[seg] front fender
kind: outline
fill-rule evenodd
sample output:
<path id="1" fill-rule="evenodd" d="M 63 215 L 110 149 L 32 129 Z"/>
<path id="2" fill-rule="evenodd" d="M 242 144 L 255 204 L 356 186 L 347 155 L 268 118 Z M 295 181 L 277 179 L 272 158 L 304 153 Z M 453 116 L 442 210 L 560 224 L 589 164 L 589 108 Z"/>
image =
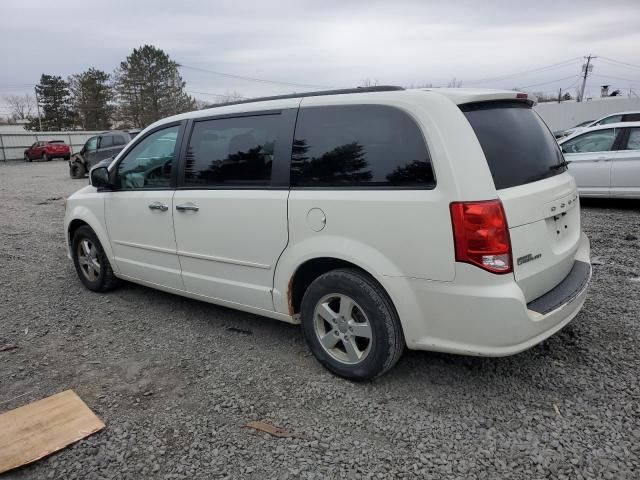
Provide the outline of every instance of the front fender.
<path id="1" fill-rule="evenodd" d="M 117 265 L 115 261 L 105 224 L 104 211 L 104 198 L 100 193 L 95 193 L 95 189 L 92 189 L 94 193 L 86 195 L 82 195 L 83 199 L 81 204 L 74 205 L 74 198 L 70 197 L 67 202 L 67 210 L 65 214 L 65 221 L 64 225 L 65 231 L 65 236 L 67 241 L 68 251 L 71 253 L 70 245 L 72 240 L 69 237 L 69 227 L 74 220 L 78 220 L 84 222 L 94 231 L 100 242 L 113 270 L 117 273 Z"/>

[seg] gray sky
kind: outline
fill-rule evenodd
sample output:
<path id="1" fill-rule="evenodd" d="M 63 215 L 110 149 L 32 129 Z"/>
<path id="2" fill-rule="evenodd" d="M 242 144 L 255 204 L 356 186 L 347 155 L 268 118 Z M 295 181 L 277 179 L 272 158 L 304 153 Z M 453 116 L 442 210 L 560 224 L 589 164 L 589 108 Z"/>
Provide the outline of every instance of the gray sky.
<path id="1" fill-rule="evenodd" d="M 175 60 L 186 66 L 278 81 L 333 87 L 356 86 L 368 78 L 384 84 L 422 84 L 445 85 L 455 77 L 463 86 L 519 88 L 548 92 L 570 87 L 574 94 L 584 54 L 593 53 L 604 58 L 596 60 L 589 90 L 595 95 L 604 82 L 625 90 L 632 86 L 640 92 L 640 68 L 627 67 L 611 60 L 640 65 L 640 1 L 512 1 L 348 1 L 261 1 L 251 0 L 221 1 L 113 0 L 97 2 L 86 0 L 2 0 L 0 19 L 0 60 L 0 98 L 30 90 L 43 72 L 65 77 L 93 66 L 111 73 L 134 47 L 149 43 L 165 50 Z M 307 88 L 234 79 L 185 68 L 181 72 L 190 92 L 224 93 L 235 90 L 246 97 L 308 90 Z M 214 101 L 212 95 L 192 94 L 198 98 Z M 555 68 L 539 69 L 568 60 Z M 539 70 L 497 79 L 533 69 Z"/>

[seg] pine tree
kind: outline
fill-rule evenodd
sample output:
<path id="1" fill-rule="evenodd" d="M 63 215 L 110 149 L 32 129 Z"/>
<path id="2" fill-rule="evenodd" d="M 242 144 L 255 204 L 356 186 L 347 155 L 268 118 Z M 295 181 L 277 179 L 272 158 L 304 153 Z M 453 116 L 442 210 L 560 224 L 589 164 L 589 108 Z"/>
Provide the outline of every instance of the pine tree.
<path id="1" fill-rule="evenodd" d="M 42 130 L 49 131 L 70 130 L 74 128 L 75 122 L 75 116 L 72 107 L 69 85 L 62 77 L 42 74 L 40 82 L 36 87 L 37 96 L 37 100 L 40 107 L 41 116 Z M 36 117 L 25 127 L 30 130 L 39 130 L 39 123 Z"/>
<path id="2" fill-rule="evenodd" d="M 184 91 L 185 84 L 180 75 L 177 63 L 171 59 L 164 51 L 152 46 L 146 45 L 133 51 L 115 72 L 115 87 L 119 101 L 118 118 L 122 126 L 133 127 L 144 127 L 162 118 L 172 115 L 195 109 L 195 100 Z"/>
<path id="3" fill-rule="evenodd" d="M 70 87 L 74 109 L 78 116 L 79 125 L 86 130 L 108 130 L 111 126 L 111 119 L 113 107 L 110 103 L 113 96 L 112 88 L 109 84 L 110 74 L 94 68 L 90 68 L 82 73 L 73 75 L 69 79 Z"/>

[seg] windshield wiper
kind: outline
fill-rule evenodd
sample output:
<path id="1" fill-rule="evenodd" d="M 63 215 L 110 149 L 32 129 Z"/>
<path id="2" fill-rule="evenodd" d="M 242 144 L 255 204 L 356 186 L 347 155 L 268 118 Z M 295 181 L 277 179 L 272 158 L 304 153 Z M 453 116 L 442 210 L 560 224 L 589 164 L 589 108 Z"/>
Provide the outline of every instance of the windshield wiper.
<path id="1" fill-rule="evenodd" d="M 549 170 L 556 170 L 558 169 L 567 167 L 571 162 L 572 161 L 564 161 L 556 165 L 554 165 L 549 167 Z"/>

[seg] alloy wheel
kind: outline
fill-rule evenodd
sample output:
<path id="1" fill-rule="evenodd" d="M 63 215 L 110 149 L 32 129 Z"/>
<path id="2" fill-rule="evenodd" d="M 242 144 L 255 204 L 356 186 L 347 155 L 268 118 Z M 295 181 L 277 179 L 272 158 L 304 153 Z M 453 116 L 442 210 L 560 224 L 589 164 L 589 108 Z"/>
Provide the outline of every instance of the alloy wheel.
<path id="1" fill-rule="evenodd" d="M 373 339 L 371 324 L 363 310 L 352 298 L 343 294 L 331 294 L 323 297 L 317 304 L 314 310 L 314 330 L 320 344 L 325 351 L 335 359 L 345 364 L 356 364 L 362 362 L 370 352 Z"/>
<path id="2" fill-rule="evenodd" d="M 99 278 L 101 268 L 98 257 L 98 250 L 91 240 L 87 238 L 83 238 L 79 243 L 77 252 L 80 268 L 84 276 L 91 282 L 95 281 Z"/>

